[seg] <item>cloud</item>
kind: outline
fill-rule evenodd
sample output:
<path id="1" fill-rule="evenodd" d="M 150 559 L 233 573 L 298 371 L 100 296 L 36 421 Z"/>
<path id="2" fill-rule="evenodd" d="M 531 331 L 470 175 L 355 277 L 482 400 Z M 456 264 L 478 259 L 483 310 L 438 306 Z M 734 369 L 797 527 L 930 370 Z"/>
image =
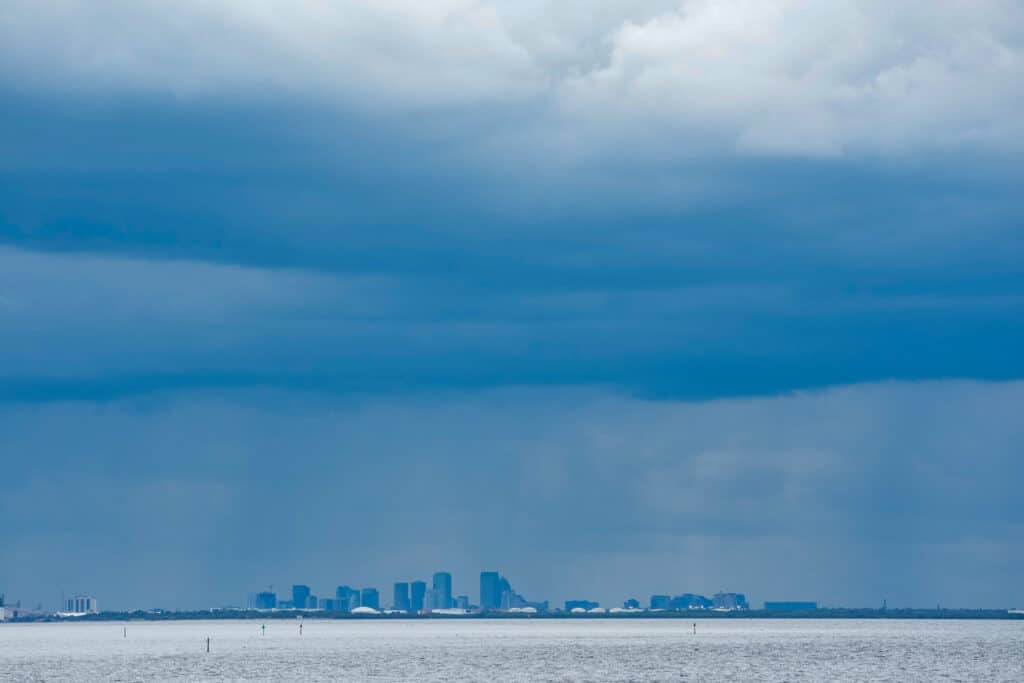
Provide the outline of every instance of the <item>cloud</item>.
<path id="1" fill-rule="evenodd" d="M 761 155 L 828 156 L 903 153 L 931 148 L 1015 145 L 1020 138 L 1019 108 L 1024 57 L 1021 39 L 1024 15 L 1016 4 L 1005 2 L 939 2 L 923 14 L 919 5 L 899 2 L 777 2 L 697 0 L 680 4 L 679 9 L 638 22 L 627 21 L 611 35 L 609 63 L 567 80 L 561 104 L 571 120 L 595 121 L 614 127 L 601 137 L 613 140 L 624 137 L 664 150 L 666 137 L 696 154 L 709 144 Z"/>
<path id="2" fill-rule="evenodd" d="M 170 4 L 154 0 L 139 3 L 116 0 L 100 3 L 60 1 L 44 9 L 33 3 L 17 3 L 7 10 L 4 24 L 5 56 L 16 80 L 42 77 L 53 86 L 75 90 L 169 92 L 182 97 L 209 97 L 258 89 L 284 96 L 292 93 L 354 104 L 362 97 L 411 107 L 440 106 L 519 97 L 535 91 L 544 82 L 527 52 L 507 36 L 496 7 L 476 0 L 447 0 L 428 4 L 397 0 L 340 4 L 316 0 L 285 4 L 269 1 L 184 2 Z"/>
<path id="3" fill-rule="evenodd" d="M 299 271 L 272 270 L 182 261 L 145 261 L 96 255 L 41 254 L 0 248 L 0 297 L 0 318 L 7 333 L 0 346 L 5 362 L 0 378 L 81 379 L 151 372 L 190 373 L 200 368 L 239 369 L 236 354 L 253 356 L 264 356 L 271 341 L 261 334 L 276 328 L 275 337 L 292 331 L 302 337 L 300 328 L 315 329 L 323 317 L 335 320 L 357 337 L 364 320 L 385 315 L 385 309 L 394 303 L 395 289 L 384 279 L 370 276 L 334 277 Z"/>
<path id="4" fill-rule="evenodd" d="M 755 278 L 741 269 L 686 281 L 614 278 L 600 266 L 569 279 L 559 265 L 547 269 L 514 263 L 506 279 L 483 276 L 450 260 L 448 273 L 399 265 L 357 273 L 217 264 L 194 260 L 159 260 L 125 256 L 44 253 L 0 247 L 0 397 L 50 401 L 73 397 L 114 397 L 172 387 L 296 386 L 335 393 L 563 384 L 615 386 L 644 395 L 703 397 L 758 394 L 856 381 L 943 376 L 1011 378 L 1022 372 L 1017 346 L 1023 332 L 1015 314 L 1024 300 L 1015 278 L 962 287 L 924 278 L 917 283 L 847 290 L 844 279 L 817 279 L 813 288 L 794 278 Z"/>
<path id="5" fill-rule="evenodd" d="M 556 600 L 584 595 L 609 603 L 659 592 L 745 590 L 755 601 L 796 595 L 832 604 L 942 605 L 1003 606 L 1024 600 L 1015 587 L 1023 520 L 1018 500 L 1023 432 L 1015 418 L 1024 388 L 1020 383 L 934 382 L 850 386 L 785 396 L 689 403 L 639 400 L 608 391 L 558 388 L 436 393 L 429 396 L 326 397 L 287 391 L 179 392 L 111 402 L 4 404 L 0 412 L 6 457 L 4 497 L 0 501 L 4 547 L 20 561 L 4 566 L 7 596 L 43 600 L 60 590 L 89 590 L 110 606 L 195 605 L 239 602 L 249 589 L 307 581 L 322 593 L 341 583 L 378 586 L 448 568 L 455 573 L 457 589 L 475 596 L 477 571 L 498 566 L 528 595 Z"/>
<path id="6" fill-rule="evenodd" d="M 424 4 L 397 0 L 337 4 L 314 0 L 284 5 L 273 2 L 82 2 L 66 0 L 46 6 L 17 2 L 7 8 L 1 30 L 7 81 L 80 92 L 164 92 L 187 98 L 215 99 L 263 92 L 272 97 L 310 98 L 373 111 L 471 107 L 493 103 L 542 111 L 510 126 L 507 137 L 531 136 L 553 153 L 588 156 L 605 147 L 683 159 L 709 149 L 783 156 L 900 155 L 923 149 L 1013 148 L 1021 138 L 1020 104 L 1024 98 L 1024 12 L 1011 0 L 936 3 L 925 14 L 915 2 L 757 2 L 749 0 L 626 3 L 610 2 L 572 9 L 548 2 L 518 3 L 454 0 Z"/>

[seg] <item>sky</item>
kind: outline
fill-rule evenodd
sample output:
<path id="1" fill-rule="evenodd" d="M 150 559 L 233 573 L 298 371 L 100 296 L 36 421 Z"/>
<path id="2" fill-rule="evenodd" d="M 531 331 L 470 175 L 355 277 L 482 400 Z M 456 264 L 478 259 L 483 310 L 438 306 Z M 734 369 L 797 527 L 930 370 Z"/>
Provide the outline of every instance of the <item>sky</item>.
<path id="1" fill-rule="evenodd" d="M 240 604 L 253 591 L 305 582 L 323 596 L 342 584 L 379 587 L 451 570 L 456 593 L 478 600 L 478 572 L 499 569 L 530 599 L 596 599 L 609 606 L 654 594 L 745 592 L 752 601 L 799 599 L 846 606 L 1023 607 L 1024 357 L 1024 7 L 1014 0 L 940 0 L 928 5 L 900 0 L 599 0 L 585 5 L 547 0 L 325 1 L 6 0 L 0 17 L 0 594 L 56 608 L 61 594 L 90 593 L 107 608 L 185 608 Z"/>

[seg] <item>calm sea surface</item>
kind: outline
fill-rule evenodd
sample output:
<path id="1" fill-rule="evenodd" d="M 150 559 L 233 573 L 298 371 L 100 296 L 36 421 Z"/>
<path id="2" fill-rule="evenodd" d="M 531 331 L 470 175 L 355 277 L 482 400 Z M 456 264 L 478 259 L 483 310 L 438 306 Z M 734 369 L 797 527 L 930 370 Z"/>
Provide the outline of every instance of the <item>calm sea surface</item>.
<path id="1" fill-rule="evenodd" d="M 297 621 L 267 620 L 265 636 L 255 621 L 90 623 L 66 624 L 0 624 L 0 680 L 24 681 L 250 680 L 585 681 L 699 680 L 816 681 L 1024 681 L 1024 621 L 698 620 L 696 635 L 689 620 L 581 620 L 325 621 L 305 619 L 301 636 Z M 211 637 L 211 653 L 206 653 L 206 638 Z"/>

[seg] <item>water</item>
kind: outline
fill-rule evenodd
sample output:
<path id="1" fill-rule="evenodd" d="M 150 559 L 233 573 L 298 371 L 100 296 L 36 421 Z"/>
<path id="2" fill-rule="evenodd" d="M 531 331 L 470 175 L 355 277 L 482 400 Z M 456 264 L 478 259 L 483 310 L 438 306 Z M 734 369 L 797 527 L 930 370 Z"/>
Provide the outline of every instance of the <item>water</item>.
<path id="1" fill-rule="evenodd" d="M 264 636 L 257 621 L 0 624 L 0 680 L 122 681 L 183 680 L 578 681 L 701 681 L 724 680 L 791 681 L 1024 681 L 1024 621 L 754 620 L 699 620 L 695 636 L 688 620 L 480 620 L 453 621 L 338 621 L 304 620 L 302 636 L 296 620 L 267 620 Z M 206 653 L 206 638 L 211 637 L 211 653 Z"/>

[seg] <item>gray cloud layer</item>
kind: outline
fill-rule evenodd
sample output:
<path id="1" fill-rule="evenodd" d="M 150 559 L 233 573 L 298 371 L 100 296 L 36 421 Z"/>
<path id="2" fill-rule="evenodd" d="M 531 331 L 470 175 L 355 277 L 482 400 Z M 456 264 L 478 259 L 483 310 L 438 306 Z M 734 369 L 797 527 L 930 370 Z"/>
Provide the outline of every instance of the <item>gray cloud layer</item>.
<path id="1" fill-rule="evenodd" d="M 893 286 L 844 291 L 841 286 L 810 288 L 798 281 L 746 279 L 629 285 L 594 280 L 572 284 L 537 282 L 521 284 L 466 280 L 461 273 L 384 272 L 373 274 L 338 273 L 104 256 L 45 254 L 0 247 L 0 320 L 6 331 L 0 346 L 0 387 L 6 398 L 49 400 L 72 396 L 117 396 L 169 386 L 281 385 L 339 392 L 530 384 L 614 385 L 645 394 L 699 397 L 759 393 L 869 379 L 946 374 L 1001 378 L 1021 371 L 1014 342 L 1023 332 L 1014 318 L 1023 301 L 1013 282 L 949 291 Z"/>

